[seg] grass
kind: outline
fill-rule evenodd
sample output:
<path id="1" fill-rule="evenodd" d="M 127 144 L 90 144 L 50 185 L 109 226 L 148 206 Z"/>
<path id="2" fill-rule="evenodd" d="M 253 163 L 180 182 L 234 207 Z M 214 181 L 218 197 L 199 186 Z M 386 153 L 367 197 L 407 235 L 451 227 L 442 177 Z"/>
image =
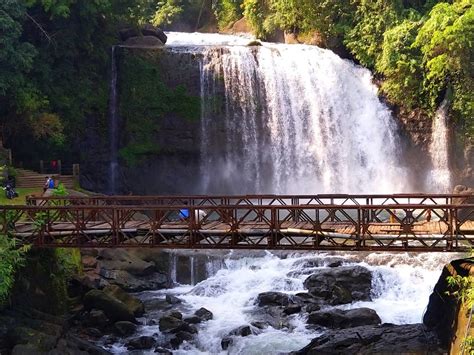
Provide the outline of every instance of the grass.
<path id="1" fill-rule="evenodd" d="M 42 195 L 43 191 L 44 190 L 40 187 L 36 187 L 38 188 L 19 188 L 15 189 L 16 191 L 19 195 L 20 196 L 16 198 L 11 200 L 6 198 L 4 190 L 0 190 L 0 205 L 26 205 L 26 196 L 34 194 L 35 195 Z"/>

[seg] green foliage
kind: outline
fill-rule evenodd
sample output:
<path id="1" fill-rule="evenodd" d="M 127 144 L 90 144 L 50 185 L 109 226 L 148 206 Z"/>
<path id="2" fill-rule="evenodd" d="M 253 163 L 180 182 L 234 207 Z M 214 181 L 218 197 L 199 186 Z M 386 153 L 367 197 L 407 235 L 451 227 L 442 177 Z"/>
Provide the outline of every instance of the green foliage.
<path id="1" fill-rule="evenodd" d="M 474 306 L 474 278 L 471 276 L 465 276 L 456 275 L 447 277 L 448 286 L 454 291 L 449 291 L 448 294 L 457 298 L 461 302 L 469 309 Z"/>
<path id="2" fill-rule="evenodd" d="M 218 22 L 219 29 L 224 29 L 242 17 L 242 10 L 241 6 L 242 4 L 242 0 L 222 0 L 213 2 L 213 8 L 215 16 Z"/>
<path id="3" fill-rule="evenodd" d="M 16 271 L 25 263 L 25 255 L 29 248 L 28 246 L 18 246 L 15 239 L 7 237 L 6 235 L 0 234 L 0 305 L 4 303 L 7 299 L 14 282 L 14 278 Z"/>
<path id="4" fill-rule="evenodd" d="M 150 154 L 155 154 L 160 150 L 153 138 L 159 127 L 160 118 L 167 114 L 174 114 L 183 119 L 196 120 L 200 118 L 200 98 L 188 95 L 185 87 L 181 85 L 174 88 L 168 87 L 161 78 L 157 58 L 152 55 L 148 56 L 132 51 L 124 51 L 122 57 L 120 84 L 120 95 L 121 99 L 120 114 L 126 123 L 126 130 L 128 137 L 128 144 L 120 150 L 121 157 L 126 160 L 129 165 L 134 165 Z"/>
<path id="5" fill-rule="evenodd" d="M 355 25 L 348 33 L 345 42 L 347 46 L 362 65 L 373 68 L 378 58 L 382 51 L 382 44 L 385 31 L 398 24 L 402 10 L 401 1 L 395 0 L 362 0 L 357 9 L 354 20 Z"/>
<path id="6" fill-rule="evenodd" d="M 180 16 L 183 12 L 183 6 L 179 0 L 167 0 L 158 2 L 158 9 L 153 19 L 153 23 L 158 26 L 161 26 L 166 24 L 170 24 Z"/>
<path id="7" fill-rule="evenodd" d="M 0 63 L 0 98 L 8 94 L 13 95 L 17 88 L 20 87 L 26 83 L 25 74 L 29 72 L 32 67 L 34 57 L 36 53 L 35 48 L 31 44 L 21 41 L 21 37 L 23 32 L 22 23 L 26 15 L 26 8 L 21 2 L 14 0 L 4 0 L 0 2 Z"/>
<path id="8" fill-rule="evenodd" d="M 429 106 L 434 109 L 438 103 L 440 94 L 447 89 L 452 90 L 452 108 L 467 133 L 474 134 L 474 98 L 472 94 L 474 90 L 474 3 L 470 0 L 458 0 L 451 4 L 441 3 L 434 6 L 419 32 L 414 45 L 420 49 L 422 53 L 423 66 L 426 73 L 423 84 L 425 89 Z"/>
<path id="9" fill-rule="evenodd" d="M 385 75 L 385 80 L 382 84 L 382 90 L 392 102 L 403 102 L 405 106 L 410 109 L 419 106 L 425 106 L 425 102 L 420 102 L 420 94 L 423 90 L 423 72 L 421 64 L 421 53 L 419 49 L 413 46 L 418 30 L 421 25 L 421 21 L 415 21 L 405 20 L 400 24 L 385 32 L 384 37 L 381 54 L 376 64 L 377 70 Z"/>
<path id="10" fill-rule="evenodd" d="M 2 305 L 8 298 L 9 293 L 15 281 L 15 274 L 20 267 L 24 265 L 25 259 L 25 255 L 30 247 L 26 245 L 21 246 L 17 245 L 17 240 L 0 229 L 0 305 Z M 13 215 L 6 213 L 1 219 L 2 226 L 7 226 L 13 222 Z"/>
<path id="11" fill-rule="evenodd" d="M 63 183 L 59 183 L 57 187 L 54 189 L 53 190 L 53 196 L 65 196 L 69 195 L 69 194 L 66 188 Z"/>

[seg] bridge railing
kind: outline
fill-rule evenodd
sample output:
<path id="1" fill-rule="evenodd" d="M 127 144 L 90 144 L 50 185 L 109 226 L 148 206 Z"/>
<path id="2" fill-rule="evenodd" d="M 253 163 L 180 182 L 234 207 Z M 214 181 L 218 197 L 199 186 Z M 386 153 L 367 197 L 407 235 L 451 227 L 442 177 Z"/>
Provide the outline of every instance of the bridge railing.
<path id="1" fill-rule="evenodd" d="M 207 205 L 200 206 L 184 205 L 155 206 L 151 205 L 116 205 L 94 206 L 75 205 L 63 206 L 0 206 L 1 233 L 17 238 L 22 242 L 45 247 L 138 247 L 181 248 L 219 248 L 338 250 L 381 250 L 454 251 L 469 250 L 474 242 L 474 204 L 455 205 L 447 204 L 430 205 L 418 204 L 364 205 L 330 205 L 311 204 L 303 205 Z"/>
<path id="2" fill-rule="evenodd" d="M 50 205 L 57 206 L 80 205 L 94 206 L 115 205 L 128 205 L 177 206 L 181 205 L 198 206 L 210 206 L 235 205 L 256 206 L 291 205 L 295 206 L 318 205 L 339 205 L 343 206 L 354 205 L 397 205 L 401 204 L 426 205 L 446 205 L 468 203 L 474 203 L 474 194 L 432 194 L 413 193 L 409 194 L 330 194 L 308 195 L 212 195 L 166 196 L 99 196 L 77 197 L 64 196 L 60 197 L 49 197 L 27 196 L 27 205 L 37 206 Z"/>

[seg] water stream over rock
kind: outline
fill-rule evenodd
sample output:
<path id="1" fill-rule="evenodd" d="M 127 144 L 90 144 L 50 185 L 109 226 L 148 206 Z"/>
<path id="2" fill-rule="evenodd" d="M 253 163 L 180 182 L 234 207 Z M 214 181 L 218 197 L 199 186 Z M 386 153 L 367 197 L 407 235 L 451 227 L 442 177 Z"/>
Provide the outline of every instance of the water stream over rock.
<path id="1" fill-rule="evenodd" d="M 200 282 L 195 285 L 179 285 L 171 290 L 149 291 L 141 293 L 139 297 L 144 301 L 148 311 L 144 322 L 149 325 L 142 326 L 139 331 L 141 335 L 152 335 L 160 342 L 165 340 L 165 334 L 161 332 L 157 323 L 159 318 L 168 311 L 164 299 L 166 294 L 178 297 L 183 303 L 174 307 L 183 313 L 183 317 L 192 315 L 197 309 L 203 307 L 213 312 L 213 319 L 197 325 L 198 331 L 193 340 L 183 343 L 178 350 L 174 350 L 174 354 L 272 354 L 297 350 L 305 346 L 313 338 L 322 333 L 321 329 L 311 329 L 307 324 L 307 314 L 302 312 L 283 318 L 268 313 L 256 304 L 258 295 L 264 292 L 273 291 L 294 295 L 307 291 L 303 285 L 304 281 L 309 275 L 334 267 L 354 266 L 358 265 L 367 268 L 372 274 L 371 301 L 359 302 L 336 306 L 326 305 L 321 309 L 331 309 L 335 307 L 343 309 L 366 307 L 376 310 L 383 323 L 403 324 L 420 323 L 432 289 L 438 278 L 441 266 L 457 256 L 452 254 L 434 253 L 416 254 L 400 253 L 396 254 L 376 253 L 278 253 L 278 255 L 268 252 L 262 253 L 240 252 L 234 251 L 221 258 L 209 257 L 205 255 L 194 256 L 203 259 L 208 264 L 205 268 L 211 272 Z M 266 322 L 272 324 L 262 329 L 252 327 L 252 334 L 244 337 L 232 337 L 233 342 L 225 352 L 222 348 L 221 340 L 239 326 L 249 325 L 256 322 Z M 117 344 L 112 348 L 115 353 L 123 353 L 127 350 L 123 345 Z M 196 275 L 189 278 L 194 279 Z"/>

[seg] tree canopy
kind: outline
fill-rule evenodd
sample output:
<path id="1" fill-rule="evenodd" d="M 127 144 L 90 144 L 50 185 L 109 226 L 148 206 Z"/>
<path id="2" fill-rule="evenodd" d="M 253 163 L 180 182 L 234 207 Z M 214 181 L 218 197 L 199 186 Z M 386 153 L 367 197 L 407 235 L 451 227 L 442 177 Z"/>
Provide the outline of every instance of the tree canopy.
<path id="1" fill-rule="evenodd" d="M 213 25 L 223 31 L 243 16 L 258 37 L 265 38 L 278 31 L 292 32 L 302 39 L 316 33 L 322 39 L 321 43 L 331 48 L 342 46 L 359 63 L 375 71 L 381 80 L 381 91 L 390 102 L 410 110 L 417 108 L 431 115 L 444 97 L 450 99 L 452 115 L 461 131 L 472 136 L 474 132 L 474 65 L 474 0 L 194 0 L 2 0 L 0 4 L 0 132 L 4 142 L 14 147 L 17 155 L 27 151 L 33 160 L 35 154 L 47 159 L 48 155 L 71 154 L 72 144 L 64 143 L 77 141 L 90 123 L 106 126 L 110 56 L 110 47 L 118 41 L 117 30 L 124 26 L 136 26 L 150 22 L 168 28 L 184 28 L 190 30 Z M 33 151 L 17 139 L 18 135 L 36 144 Z"/>

